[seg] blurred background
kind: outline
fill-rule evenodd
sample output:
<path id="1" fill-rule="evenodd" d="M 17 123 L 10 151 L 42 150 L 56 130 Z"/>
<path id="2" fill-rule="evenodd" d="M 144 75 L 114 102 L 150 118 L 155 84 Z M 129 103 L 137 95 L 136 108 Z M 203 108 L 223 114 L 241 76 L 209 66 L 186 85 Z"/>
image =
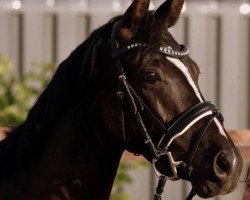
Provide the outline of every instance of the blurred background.
<path id="1" fill-rule="evenodd" d="M 0 0 L 0 126 L 13 125 L 19 123 L 24 119 L 28 109 L 36 97 L 47 84 L 56 66 L 68 56 L 71 51 L 87 38 L 90 33 L 111 18 L 124 12 L 132 0 Z M 182 15 L 177 25 L 171 31 L 178 42 L 188 45 L 191 51 L 191 56 L 198 64 L 201 70 L 200 85 L 205 98 L 216 103 L 225 117 L 225 126 L 229 130 L 237 130 L 231 133 L 245 138 L 249 131 L 237 131 L 250 129 L 250 58 L 249 54 L 250 42 L 250 1 L 246 0 L 188 0 L 183 8 Z M 125 159 L 119 172 L 120 178 L 116 183 L 112 200 L 151 200 L 156 182 L 156 178 L 149 166 L 141 161 L 134 161 L 130 156 Z M 183 200 L 190 187 L 187 183 L 181 181 L 174 183 L 168 183 L 165 194 L 165 199 L 178 200 Z M 244 183 L 240 183 L 238 189 L 232 194 L 222 197 L 211 198 L 213 200 L 240 200 Z M 160 0 L 151 0 L 150 9 L 155 9 L 164 1 Z M 249 144 L 239 139 L 238 143 L 244 148 L 249 148 Z M 248 165 L 249 158 L 245 156 L 245 164 Z M 195 200 L 200 199 L 196 196 Z"/>

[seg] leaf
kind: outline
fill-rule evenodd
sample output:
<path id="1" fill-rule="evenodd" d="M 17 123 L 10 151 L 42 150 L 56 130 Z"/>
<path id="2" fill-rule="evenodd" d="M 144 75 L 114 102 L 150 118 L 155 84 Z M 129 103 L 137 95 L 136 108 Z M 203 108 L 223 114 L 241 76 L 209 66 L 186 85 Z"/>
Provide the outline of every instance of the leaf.
<path id="1" fill-rule="evenodd" d="M 4 56 L 0 56 L 0 126 L 15 126 L 25 120 L 25 119 L 30 108 L 39 94 L 42 92 L 49 82 L 53 73 L 54 73 L 55 65 L 51 63 L 43 64 L 35 63 L 32 68 L 32 70 L 25 74 L 22 78 L 17 76 L 13 69 L 12 63 L 9 58 Z"/>

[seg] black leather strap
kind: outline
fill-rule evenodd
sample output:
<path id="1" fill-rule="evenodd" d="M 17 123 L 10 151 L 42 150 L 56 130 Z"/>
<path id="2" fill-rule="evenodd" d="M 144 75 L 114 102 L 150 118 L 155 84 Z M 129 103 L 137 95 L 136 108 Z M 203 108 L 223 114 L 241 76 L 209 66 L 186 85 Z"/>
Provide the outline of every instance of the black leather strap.
<path id="1" fill-rule="evenodd" d="M 161 176 L 159 179 L 158 186 L 157 184 L 156 192 L 154 196 L 154 200 L 161 200 L 162 198 L 162 194 L 164 191 L 164 189 L 167 179 L 165 176 Z"/>
<path id="2" fill-rule="evenodd" d="M 188 154 L 187 159 L 186 170 L 187 172 L 192 163 L 195 155 L 198 149 L 198 147 L 199 147 L 204 135 L 206 132 L 206 131 L 212 122 L 213 120 L 216 116 L 215 115 L 212 115 L 208 116 L 200 129 L 196 138 L 195 143 L 191 148 L 191 149 Z"/>
<path id="3" fill-rule="evenodd" d="M 167 147 L 168 142 L 178 133 L 179 133 L 189 124 L 200 116 L 207 112 L 211 111 L 211 115 L 213 116 L 215 115 L 217 116 L 219 112 L 215 105 L 208 101 L 204 101 L 206 102 L 202 102 L 188 109 L 168 123 L 166 132 L 159 143 L 158 148 L 162 150 L 166 149 Z"/>

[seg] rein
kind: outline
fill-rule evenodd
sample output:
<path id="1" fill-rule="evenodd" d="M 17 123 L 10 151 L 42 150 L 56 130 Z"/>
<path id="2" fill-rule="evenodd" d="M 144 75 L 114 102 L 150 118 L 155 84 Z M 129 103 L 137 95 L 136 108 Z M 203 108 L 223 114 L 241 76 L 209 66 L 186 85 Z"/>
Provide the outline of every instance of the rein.
<path id="1" fill-rule="evenodd" d="M 116 69 L 118 74 L 119 82 L 117 94 L 118 100 L 120 107 L 122 132 L 124 140 L 126 136 L 124 121 L 124 114 L 123 103 L 125 100 L 128 104 L 136 120 L 137 125 L 142 135 L 145 144 L 148 148 L 152 158 L 152 161 L 156 174 L 159 178 L 159 180 L 154 197 L 154 200 L 161 200 L 165 185 L 167 180 L 179 180 L 177 169 L 178 166 L 185 163 L 182 161 L 175 161 L 171 152 L 168 148 L 175 139 L 183 134 L 193 125 L 201 119 L 206 119 L 198 132 L 196 140 L 188 155 L 187 163 L 185 167 L 186 174 L 188 173 L 194 157 L 198 148 L 207 129 L 216 116 L 221 121 L 223 121 L 223 117 L 218 110 L 215 105 L 208 101 L 205 101 L 193 106 L 185 111 L 166 125 L 163 124 L 153 113 L 147 106 L 137 93 L 134 88 L 130 85 L 124 72 L 120 57 L 137 48 L 142 48 L 148 45 L 141 43 L 133 43 L 124 47 L 120 47 L 116 37 L 117 23 L 115 23 L 113 27 L 111 38 L 111 48 L 112 58 L 116 66 Z M 163 136 L 157 145 L 154 144 L 150 136 L 143 120 L 142 115 L 146 116 L 153 121 L 162 134 Z M 188 47 L 181 45 L 181 51 L 176 51 L 169 47 L 160 47 L 158 52 L 172 58 L 180 58 L 188 55 L 189 51 Z M 168 158 L 173 176 L 168 176 L 160 172 L 160 169 L 157 169 L 157 163 L 164 158 Z M 196 194 L 193 188 L 185 200 L 192 200 Z"/>

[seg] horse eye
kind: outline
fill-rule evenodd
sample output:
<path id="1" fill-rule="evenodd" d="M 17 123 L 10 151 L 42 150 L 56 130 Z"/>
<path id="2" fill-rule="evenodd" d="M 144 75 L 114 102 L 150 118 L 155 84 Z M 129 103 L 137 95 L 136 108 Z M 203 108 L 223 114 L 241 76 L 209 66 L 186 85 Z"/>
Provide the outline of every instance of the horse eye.
<path id="1" fill-rule="evenodd" d="M 146 72 L 144 75 L 144 79 L 145 81 L 150 83 L 154 83 L 160 79 L 157 73 L 150 71 Z"/>

